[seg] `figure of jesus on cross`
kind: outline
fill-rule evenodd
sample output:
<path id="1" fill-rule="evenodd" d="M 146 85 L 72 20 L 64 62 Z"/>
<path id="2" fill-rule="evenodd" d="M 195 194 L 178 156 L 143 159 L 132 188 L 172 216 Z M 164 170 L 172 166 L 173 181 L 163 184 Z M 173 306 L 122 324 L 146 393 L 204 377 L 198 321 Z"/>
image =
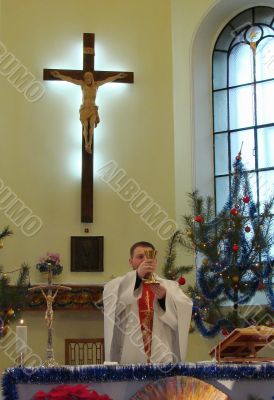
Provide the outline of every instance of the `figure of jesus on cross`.
<path id="1" fill-rule="evenodd" d="M 133 83 L 134 77 L 133 72 L 107 71 L 98 71 L 94 69 L 95 47 L 95 35 L 91 33 L 83 33 L 83 70 L 53 69 L 44 69 L 43 76 L 43 80 L 62 80 L 81 86 L 83 98 L 80 108 L 80 120 L 82 124 L 82 174 L 81 197 L 81 222 L 89 223 L 93 222 L 93 173 L 94 139 L 93 141 L 94 130 L 99 122 L 98 107 L 95 102 L 98 88 L 108 82 Z"/>
<path id="2" fill-rule="evenodd" d="M 48 335 L 47 340 L 47 348 L 46 352 L 47 354 L 47 358 L 43 365 L 43 366 L 48 367 L 54 367 L 58 365 L 54 359 L 53 342 L 53 328 L 52 328 L 54 312 L 53 309 L 53 304 L 56 297 L 59 291 L 70 291 L 71 289 L 70 287 L 62 285 L 55 285 L 52 283 L 53 275 L 53 268 L 55 264 L 50 263 L 52 262 L 47 262 L 48 283 L 44 285 L 40 285 L 29 288 L 28 291 L 33 292 L 40 290 L 46 302 L 45 320 L 47 325 L 47 331 Z"/>
<path id="3" fill-rule="evenodd" d="M 85 149 L 88 153 L 92 153 L 92 145 L 94 130 L 100 121 L 98 111 L 98 107 L 95 102 L 97 93 L 99 87 L 107 83 L 115 81 L 115 80 L 124 78 L 128 75 L 125 73 L 119 73 L 115 75 L 99 81 L 95 81 L 92 72 L 88 71 L 84 73 L 83 80 L 75 79 L 69 76 L 61 74 L 59 71 L 52 71 L 51 73 L 53 77 L 75 84 L 81 86 L 82 92 L 82 103 L 79 110 L 80 116 L 80 120 L 82 124 L 82 129 L 85 145 Z"/>

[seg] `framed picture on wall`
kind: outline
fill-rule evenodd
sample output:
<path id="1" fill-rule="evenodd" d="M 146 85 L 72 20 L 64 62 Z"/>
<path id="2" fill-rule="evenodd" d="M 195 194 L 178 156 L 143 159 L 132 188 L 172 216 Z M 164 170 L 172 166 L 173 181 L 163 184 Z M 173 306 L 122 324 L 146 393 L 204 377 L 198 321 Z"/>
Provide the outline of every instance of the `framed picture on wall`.
<path id="1" fill-rule="evenodd" d="M 71 272 L 103 272 L 103 236 L 91 237 L 83 236 L 72 236 L 71 239 Z"/>

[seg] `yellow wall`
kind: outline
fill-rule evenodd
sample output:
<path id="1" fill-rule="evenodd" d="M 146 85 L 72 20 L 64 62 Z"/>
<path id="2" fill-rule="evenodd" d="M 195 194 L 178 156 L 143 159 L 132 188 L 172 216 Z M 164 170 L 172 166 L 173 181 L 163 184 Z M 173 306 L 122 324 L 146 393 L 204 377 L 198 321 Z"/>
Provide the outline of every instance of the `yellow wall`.
<path id="1" fill-rule="evenodd" d="M 151 240 L 162 251 L 166 244 L 130 208 L 95 172 L 112 159 L 126 172 L 126 179 L 133 178 L 140 186 L 170 217 L 174 219 L 174 177 L 172 95 L 171 24 L 169 2 L 153 0 L 149 1 L 71 1 L 3 0 L 1 20 L 3 28 L 1 40 L 7 48 L 40 81 L 43 68 L 80 68 L 82 60 L 82 32 L 92 32 L 96 33 L 96 69 L 134 71 L 136 82 L 132 85 L 113 84 L 100 88 L 98 98 L 101 121 L 95 134 L 94 223 L 89 227 L 92 235 L 103 235 L 105 239 L 105 254 L 104 273 L 70 273 L 70 236 L 84 235 L 85 225 L 80 223 L 80 179 L 79 162 L 81 158 L 81 128 L 78 111 L 81 100 L 81 91 L 79 87 L 64 82 L 43 82 L 45 94 L 39 101 L 31 103 L 9 83 L 5 77 L 1 76 L 1 128 L 2 134 L 1 179 L 43 222 L 41 230 L 32 237 L 27 237 L 1 212 L 1 225 L 9 224 L 15 233 L 13 238 L 6 241 L 4 249 L 1 253 L 1 261 L 8 269 L 25 261 L 34 266 L 39 257 L 49 251 L 60 252 L 64 266 L 63 281 L 68 282 L 90 283 L 107 281 L 112 274 L 118 275 L 127 269 L 128 249 L 133 242 L 142 239 Z M 40 276 L 32 270 L 33 282 L 41 280 Z"/>

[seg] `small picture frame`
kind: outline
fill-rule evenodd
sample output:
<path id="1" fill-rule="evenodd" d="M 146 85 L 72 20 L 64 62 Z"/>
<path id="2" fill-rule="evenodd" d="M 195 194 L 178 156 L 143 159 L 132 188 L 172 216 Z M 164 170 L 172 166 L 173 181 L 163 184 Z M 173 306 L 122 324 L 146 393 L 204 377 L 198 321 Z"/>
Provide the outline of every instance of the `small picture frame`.
<path id="1" fill-rule="evenodd" d="M 103 272 L 103 236 L 94 236 L 90 237 L 84 236 L 72 236 L 71 239 L 71 272 Z"/>

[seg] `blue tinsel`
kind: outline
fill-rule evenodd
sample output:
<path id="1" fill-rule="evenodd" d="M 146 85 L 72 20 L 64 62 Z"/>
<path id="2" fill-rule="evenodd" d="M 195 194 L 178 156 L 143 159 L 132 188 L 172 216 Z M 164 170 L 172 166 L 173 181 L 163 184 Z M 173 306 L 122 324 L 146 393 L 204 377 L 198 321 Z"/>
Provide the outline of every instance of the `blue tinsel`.
<path id="1" fill-rule="evenodd" d="M 217 282 L 216 283 L 215 287 L 210 290 L 207 281 L 208 275 L 205 274 L 205 268 L 202 267 L 204 266 L 202 266 L 197 269 L 197 283 L 201 290 L 201 291 L 206 298 L 210 300 L 214 300 L 217 297 L 223 292 L 224 288 L 223 282 L 220 282 L 219 278 L 220 277 L 216 275 L 216 279 L 213 279 Z"/>
<path id="2" fill-rule="evenodd" d="M 69 368 L 64 367 L 52 368 L 38 368 L 34 369 L 26 368 L 10 368 L 4 374 L 2 384 L 3 392 L 5 400 L 19 400 L 16 384 L 60 384 L 73 382 L 82 383 L 113 381 L 149 381 L 156 380 L 170 376 L 192 376 L 201 379 L 214 379 L 243 380 L 250 379 L 265 380 L 274 379 L 274 364 L 249 365 L 209 364 L 187 364 L 179 363 L 177 364 L 142 364 L 130 365 L 108 366 L 100 366 Z"/>
<path id="3" fill-rule="evenodd" d="M 207 328 L 202 319 L 199 310 L 197 310 L 194 314 L 193 318 L 198 329 L 202 336 L 207 337 L 213 337 L 217 335 L 223 327 L 227 327 L 229 330 L 233 330 L 233 325 L 226 319 L 221 319 L 217 321 L 215 325 L 214 325 L 209 328 Z"/>

